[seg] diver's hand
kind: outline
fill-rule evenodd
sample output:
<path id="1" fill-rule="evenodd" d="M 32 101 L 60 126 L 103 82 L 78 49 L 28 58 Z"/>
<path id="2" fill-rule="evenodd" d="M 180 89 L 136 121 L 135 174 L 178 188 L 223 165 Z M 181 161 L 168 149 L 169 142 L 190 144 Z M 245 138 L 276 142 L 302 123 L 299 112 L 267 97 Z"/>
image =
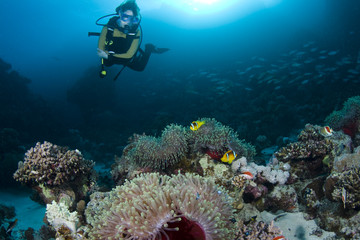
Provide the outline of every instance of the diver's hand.
<path id="1" fill-rule="evenodd" d="M 100 58 L 108 59 L 108 54 L 104 51 L 98 48 L 97 49 L 97 53 Z"/>

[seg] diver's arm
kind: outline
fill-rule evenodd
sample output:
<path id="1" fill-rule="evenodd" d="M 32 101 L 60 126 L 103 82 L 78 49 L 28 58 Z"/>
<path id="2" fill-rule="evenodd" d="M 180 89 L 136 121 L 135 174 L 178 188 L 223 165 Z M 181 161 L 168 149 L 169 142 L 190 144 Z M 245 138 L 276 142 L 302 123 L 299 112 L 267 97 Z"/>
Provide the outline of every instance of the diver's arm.
<path id="1" fill-rule="evenodd" d="M 114 54 L 113 56 L 118 58 L 129 59 L 133 57 L 136 53 L 138 49 L 140 44 L 140 40 L 141 30 L 139 30 L 136 35 L 137 38 L 136 38 L 133 40 L 129 49 L 126 53 L 120 54 Z"/>
<path id="2" fill-rule="evenodd" d="M 107 32 L 108 31 L 106 26 L 104 27 L 103 28 L 100 35 L 98 43 L 98 48 L 103 51 L 104 51 L 108 54 L 107 50 L 106 52 L 105 49 L 105 44 Z"/>

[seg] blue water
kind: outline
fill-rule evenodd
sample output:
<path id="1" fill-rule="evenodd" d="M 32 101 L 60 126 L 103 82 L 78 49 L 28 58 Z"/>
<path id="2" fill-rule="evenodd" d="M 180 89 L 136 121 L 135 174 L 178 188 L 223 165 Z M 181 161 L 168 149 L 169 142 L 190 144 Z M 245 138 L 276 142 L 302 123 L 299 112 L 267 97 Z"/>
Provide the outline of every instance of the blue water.
<path id="1" fill-rule="evenodd" d="M 12 0 L 0 2 L 0 107 L 0 160 L 3 166 L 0 182 L 2 188 L 17 186 L 11 177 L 26 150 L 38 142 L 46 141 L 79 149 L 91 159 L 111 166 L 114 154 L 119 155 L 133 133 L 159 135 L 164 127 L 172 122 L 186 126 L 201 117 L 211 117 L 237 131 L 240 137 L 257 146 L 259 154 L 262 148 L 281 145 L 282 139 L 294 137 L 306 123 L 323 124 L 325 118 L 333 111 L 341 108 L 345 100 L 360 93 L 360 28 L 358 21 L 360 2 L 356 0 L 341 1 L 335 0 L 282 0 L 273 5 L 255 8 L 243 13 L 240 5 L 217 13 L 195 17 L 167 5 L 148 4 L 144 1 L 138 1 L 142 12 L 143 46 L 147 43 L 172 49 L 164 54 L 152 55 L 145 71 L 139 73 L 126 68 L 115 82 L 113 78 L 121 67 L 116 65 L 110 69 L 107 78 L 99 79 L 100 61 L 96 54 L 97 37 L 87 37 L 88 32 L 98 32 L 102 29 L 94 24 L 97 18 L 112 13 L 119 2 L 104 3 L 100 1 L 37 0 L 31 1 Z M 260 136 L 266 136 L 266 144 L 261 145 L 256 139 Z"/>

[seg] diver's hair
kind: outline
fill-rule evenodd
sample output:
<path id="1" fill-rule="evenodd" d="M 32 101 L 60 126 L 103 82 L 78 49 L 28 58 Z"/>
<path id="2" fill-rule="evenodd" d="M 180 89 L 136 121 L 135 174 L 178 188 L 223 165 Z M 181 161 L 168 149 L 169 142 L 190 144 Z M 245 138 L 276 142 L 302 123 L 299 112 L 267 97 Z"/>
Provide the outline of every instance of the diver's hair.
<path id="1" fill-rule="evenodd" d="M 126 0 L 116 8 L 116 13 L 119 14 L 120 12 L 124 12 L 128 10 L 131 10 L 134 14 L 134 16 L 138 16 L 140 11 L 140 10 L 137 4 L 136 5 L 136 0 Z"/>

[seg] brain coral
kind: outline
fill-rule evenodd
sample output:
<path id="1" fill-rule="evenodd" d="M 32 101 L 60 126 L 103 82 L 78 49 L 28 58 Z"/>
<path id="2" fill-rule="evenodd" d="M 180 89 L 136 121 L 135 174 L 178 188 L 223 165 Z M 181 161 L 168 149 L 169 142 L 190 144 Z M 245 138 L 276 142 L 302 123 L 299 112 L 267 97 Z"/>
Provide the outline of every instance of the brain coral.
<path id="1" fill-rule="evenodd" d="M 213 180 L 193 174 L 166 176 L 162 176 L 157 173 L 148 174 L 142 174 L 131 181 L 126 181 L 124 185 L 116 187 L 110 193 L 101 195 L 93 194 L 85 212 L 87 221 L 93 228 L 89 230 L 89 234 L 92 239 L 136 239 L 140 240 L 155 239 L 170 239 L 174 240 L 187 239 L 201 240 L 224 239 L 234 239 L 235 227 L 231 220 L 233 212 L 231 206 L 232 200 L 224 189 L 216 185 Z"/>
<path id="2" fill-rule="evenodd" d="M 163 131 L 161 137 L 158 138 L 144 135 L 139 137 L 133 145 L 134 146 L 128 153 L 128 157 L 135 160 L 140 166 L 145 167 L 150 167 L 158 169 L 163 169 L 177 162 L 184 157 L 185 157 L 188 150 L 187 143 L 187 132 L 185 128 L 179 125 L 171 124 L 166 127 Z"/>
<path id="3" fill-rule="evenodd" d="M 81 153 L 77 150 L 69 150 L 65 147 L 57 146 L 45 141 L 42 145 L 39 141 L 34 148 L 32 148 L 25 153 L 25 161 L 19 163 L 18 169 L 14 174 L 14 179 L 23 183 L 34 185 L 44 184 L 46 186 L 58 186 L 75 180 L 79 178 L 88 178 L 93 172 L 94 162 L 84 159 Z"/>

